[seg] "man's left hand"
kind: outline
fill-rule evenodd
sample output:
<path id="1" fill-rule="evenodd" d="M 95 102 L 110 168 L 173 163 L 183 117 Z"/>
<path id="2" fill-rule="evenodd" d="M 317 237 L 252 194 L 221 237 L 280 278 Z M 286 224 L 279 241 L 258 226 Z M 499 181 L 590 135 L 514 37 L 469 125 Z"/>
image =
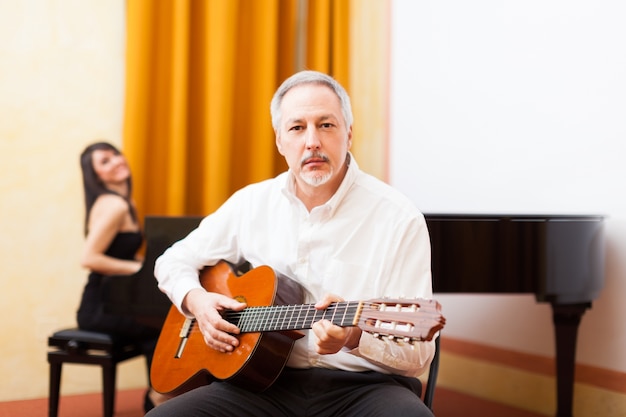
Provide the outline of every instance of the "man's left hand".
<path id="1" fill-rule="evenodd" d="M 345 346 L 352 350 L 358 346 L 361 334 L 361 330 L 357 327 L 342 327 L 335 325 L 328 320 L 324 319 L 313 324 L 312 329 L 318 339 L 316 352 L 320 354 L 333 354 L 338 352 Z M 328 308 L 332 302 L 337 302 L 344 301 L 343 298 L 330 294 L 324 297 L 324 299 L 315 304 L 315 308 L 321 310 Z"/>

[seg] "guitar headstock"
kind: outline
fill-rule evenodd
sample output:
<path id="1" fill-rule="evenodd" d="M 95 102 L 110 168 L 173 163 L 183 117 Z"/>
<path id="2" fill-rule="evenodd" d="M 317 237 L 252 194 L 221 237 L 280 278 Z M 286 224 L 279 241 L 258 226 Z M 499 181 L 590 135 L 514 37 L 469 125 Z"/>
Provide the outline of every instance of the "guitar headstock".
<path id="1" fill-rule="evenodd" d="M 441 307 L 437 301 L 430 299 L 403 299 L 382 298 L 374 299 L 363 302 L 357 325 L 363 330 L 380 338 L 385 338 L 401 342 L 428 341 L 432 340 L 436 333 L 444 327 L 446 320 L 440 311 Z"/>

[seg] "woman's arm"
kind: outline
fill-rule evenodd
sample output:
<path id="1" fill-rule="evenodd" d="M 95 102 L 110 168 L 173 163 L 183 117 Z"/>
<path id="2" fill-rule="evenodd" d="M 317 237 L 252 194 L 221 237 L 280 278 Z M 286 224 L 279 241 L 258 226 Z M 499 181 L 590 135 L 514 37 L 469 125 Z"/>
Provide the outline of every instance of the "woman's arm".
<path id="1" fill-rule="evenodd" d="M 89 270 L 106 275 L 129 275 L 138 271 L 141 267 L 141 262 L 136 260 L 124 260 L 105 255 L 105 252 L 119 231 L 134 231 L 127 227 L 133 224 L 130 215 L 127 202 L 121 197 L 110 194 L 106 194 L 99 197 L 94 204 L 89 215 L 88 231 L 81 259 L 81 265 Z"/>

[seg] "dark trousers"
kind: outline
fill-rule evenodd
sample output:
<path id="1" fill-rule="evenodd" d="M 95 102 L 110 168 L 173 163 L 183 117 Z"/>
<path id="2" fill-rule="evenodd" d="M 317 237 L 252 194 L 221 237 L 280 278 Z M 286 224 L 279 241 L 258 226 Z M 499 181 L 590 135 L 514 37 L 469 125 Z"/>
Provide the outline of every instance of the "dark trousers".
<path id="1" fill-rule="evenodd" d="M 176 397 L 157 407 L 146 415 L 150 417 L 263 417 L 306 417 L 310 416 L 355 417 L 402 417 L 415 416 L 432 417 L 433 415 L 420 399 L 421 385 L 418 379 L 381 374 L 376 372 L 350 372 L 317 368 L 301 370 L 287 368 L 270 388 L 261 393 L 253 393 L 224 382 L 217 382 L 196 389 Z"/>

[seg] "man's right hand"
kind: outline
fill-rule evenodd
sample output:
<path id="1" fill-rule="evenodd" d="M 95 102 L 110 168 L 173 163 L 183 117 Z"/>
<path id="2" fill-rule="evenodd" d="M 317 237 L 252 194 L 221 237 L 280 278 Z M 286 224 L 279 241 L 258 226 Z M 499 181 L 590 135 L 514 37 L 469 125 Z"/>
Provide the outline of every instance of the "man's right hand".
<path id="1" fill-rule="evenodd" d="M 194 316 L 205 341 L 208 346 L 223 353 L 232 351 L 240 343 L 234 335 L 241 333 L 239 328 L 223 319 L 221 314 L 226 310 L 242 311 L 247 305 L 221 294 L 209 292 L 199 288 L 190 291 L 185 297 L 182 304 L 183 308 Z"/>

